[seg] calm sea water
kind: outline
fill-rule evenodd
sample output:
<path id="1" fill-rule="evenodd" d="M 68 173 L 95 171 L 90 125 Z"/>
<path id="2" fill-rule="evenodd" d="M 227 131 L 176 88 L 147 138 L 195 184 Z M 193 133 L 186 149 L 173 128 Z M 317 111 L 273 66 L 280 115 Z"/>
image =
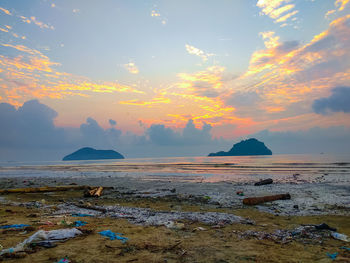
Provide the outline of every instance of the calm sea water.
<path id="1" fill-rule="evenodd" d="M 239 182 L 255 180 L 258 178 L 274 178 L 274 180 L 283 182 L 294 181 L 324 181 L 331 180 L 345 183 L 350 181 L 350 155 L 329 155 L 331 154 L 303 155 L 246 156 L 218 157 L 185 157 L 163 158 L 144 158 L 116 160 L 75 161 L 65 162 L 61 161 L 53 162 L 12 162 L 0 163 L 0 177 L 17 176 L 73 176 L 77 177 L 100 176 L 125 176 L 136 177 L 151 180 L 171 180 L 194 181 L 206 181 L 210 182 L 225 181 L 232 181 Z"/>

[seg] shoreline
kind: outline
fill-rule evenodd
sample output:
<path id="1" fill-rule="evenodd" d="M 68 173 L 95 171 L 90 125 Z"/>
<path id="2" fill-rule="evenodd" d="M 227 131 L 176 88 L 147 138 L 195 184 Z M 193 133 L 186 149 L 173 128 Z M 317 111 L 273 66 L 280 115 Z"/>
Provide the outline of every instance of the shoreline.
<path id="1" fill-rule="evenodd" d="M 88 173 L 79 171 L 56 171 L 46 167 L 41 167 L 40 170 L 28 170 L 31 172 L 24 176 L 20 176 L 23 170 L 15 170 L 18 175 L 14 177 L 0 172 L 0 189 L 30 187 L 37 187 L 76 184 L 94 186 L 113 187 L 115 188 L 102 198 L 110 198 L 119 197 L 126 193 L 125 197 L 142 198 L 176 198 L 185 199 L 191 196 L 195 199 L 206 198 L 208 204 L 219 207 L 224 207 L 237 209 L 243 208 L 242 201 L 245 197 L 253 197 L 288 193 L 292 196 L 290 200 L 281 200 L 254 206 L 260 211 L 276 214 L 301 216 L 306 215 L 325 215 L 329 214 L 350 215 L 350 184 L 340 177 L 336 180 L 330 181 L 324 176 L 317 176 L 318 180 L 308 181 L 299 176 L 289 181 L 281 180 L 268 185 L 254 186 L 254 182 L 258 181 L 258 178 L 253 178 L 249 181 L 245 180 L 236 182 L 229 181 L 209 182 L 205 181 L 201 175 L 190 176 L 141 176 L 137 177 L 127 176 L 113 176 L 114 172 L 92 171 Z M 243 196 L 236 195 L 237 191 L 243 191 Z M 175 188 L 175 193 L 171 192 Z"/>

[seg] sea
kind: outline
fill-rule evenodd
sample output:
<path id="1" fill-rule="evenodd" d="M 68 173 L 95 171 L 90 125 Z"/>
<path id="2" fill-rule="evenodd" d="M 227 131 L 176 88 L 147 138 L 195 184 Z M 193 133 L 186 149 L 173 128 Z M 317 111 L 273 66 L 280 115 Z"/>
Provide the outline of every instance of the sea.
<path id="1" fill-rule="evenodd" d="M 347 184 L 350 180 L 350 154 L 277 154 L 269 156 L 240 156 L 218 157 L 186 157 L 154 158 L 132 158 L 117 160 L 62 161 L 38 162 L 0 162 L 0 177 L 57 177 L 111 177 L 116 176 L 137 178 L 145 180 L 189 181 L 198 182 L 246 182 L 255 181 L 259 179 L 271 178 L 275 181 L 280 182 L 343 182 Z"/>

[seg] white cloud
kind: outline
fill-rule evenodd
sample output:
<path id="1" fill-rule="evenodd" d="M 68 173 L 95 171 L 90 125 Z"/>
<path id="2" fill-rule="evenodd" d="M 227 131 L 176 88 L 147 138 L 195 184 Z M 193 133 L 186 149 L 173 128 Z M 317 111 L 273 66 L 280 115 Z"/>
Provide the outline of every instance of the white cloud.
<path id="1" fill-rule="evenodd" d="M 135 64 L 136 63 L 130 62 L 128 63 L 123 65 L 125 69 L 129 71 L 129 72 L 133 74 L 137 74 L 139 73 L 139 69 L 138 68 Z"/>
<path id="2" fill-rule="evenodd" d="M 204 62 L 208 60 L 209 57 L 215 55 L 210 53 L 205 53 L 205 52 L 193 46 L 186 44 L 185 46 L 188 53 L 194 55 L 201 57 Z"/>
<path id="3" fill-rule="evenodd" d="M 263 10 L 261 14 L 266 15 L 273 19 L 275 23 L 282 23 L 283 27 L 286 25 L 286 21 L 297 14 L 299 10 L 295 10 L 295 5 L 290 3 L 293 0 L 258 0 L 257 4 L 256 5 Z"/>

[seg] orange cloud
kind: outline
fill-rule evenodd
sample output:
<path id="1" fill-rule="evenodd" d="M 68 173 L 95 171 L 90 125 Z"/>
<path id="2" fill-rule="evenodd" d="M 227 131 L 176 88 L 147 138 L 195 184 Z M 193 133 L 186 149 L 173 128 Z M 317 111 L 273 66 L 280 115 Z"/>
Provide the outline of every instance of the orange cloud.
<path id="1" fill-rule="evenodd" d="M 336 0 L 335 4 L 338 8 L 339 11 L 343 11 L 348 3 L 350 2 L 350 0 Z"/>
<path id="2" fill-rule="evenodd" d="M 44 23 L 38 20 L 37 19 L 35 16 L 30 16 L 32 17 L 28 18 L 24 16 L 19 16 L 20 19 L 21 17 L 22 22 L 30 24 L 32 23 L 38 26 L 43 29 L 49 29 L 54 30 L 54 27 L 52 25 Z"/>
<path id="3" fill-rule="evenodd" d="M 4 8 L 0 7 L 0 10 L 6 14 L 8 15 L 12 15 L 12 13 L 8 10 Z"/>
<path id="4" fill-rule="evenodd" d="M 130 62 L 126 64 L 124 64 L 124 68 L 130 72 L 130 73 L 134 74 L 138 74 L 139 72 L 139 71 L 136 65 L 134 64 L 136 63 Z"/>
<path id="5" fill-rule="evenodd" d="M 232 87 L 220 97 L 235 107 L 234 116 L 251 117 L 254 121 L 254 130 L 277 128 L 282 129 L 305 129 L 315 126 L 341 125 L 346 122 L 336 118 L 332 120 L 310 113 L 312 103 L 316 98 L 328 96 L 329 90 L 335 86 L 350 86 L 350 49 L 350 14 L 331 21 L 328 29 L 313 37 L 311 41 L 303 45 L 296 42 L 284 42 L 273 32 L 260 32 L 265 44 L 265 48 L 257 51 L 252 54 L 249 67 L 243 75 L 229 83 L 225 83 L 223 87 Z M 240 96 L 242 101 L 234 98 Z"/>
<path id="6" fill-rule="evenodd" d="M 7 57 L 0 54 L 0 84 L 3 88 L 0 91 L 2 97 L 13 104 L 17 104 L 33 97 L 38 98 L 48 97 L 53 98 L 62 98 L 68 96 L 88 96 L 92 93 L 112 93 L 116 92 L 123 93 L 144 93 L 127 85 L 123 85 L 116 82 L 96 82 L 91 81 L 87 78 L 82 77 L 63 72 L 59 72 L 57 68 L 60 64 L 52 61 L 46 56 L 39 51 L 22 45 L 2 44 L 2 46 L 16 50 L 18 55 L 14 57 Z"/>
<path id="7" fill-rule="evenodd" d="M 169 98 L 161 97 L 156 97 L 149 101 L 136 100 L 120 101 L 119 102 L 120 104 L 129 105 L 141 106 L 145 106 L 150 107 L 159 104 L 167 104 L 171 103 L 171 100 Z"/>

